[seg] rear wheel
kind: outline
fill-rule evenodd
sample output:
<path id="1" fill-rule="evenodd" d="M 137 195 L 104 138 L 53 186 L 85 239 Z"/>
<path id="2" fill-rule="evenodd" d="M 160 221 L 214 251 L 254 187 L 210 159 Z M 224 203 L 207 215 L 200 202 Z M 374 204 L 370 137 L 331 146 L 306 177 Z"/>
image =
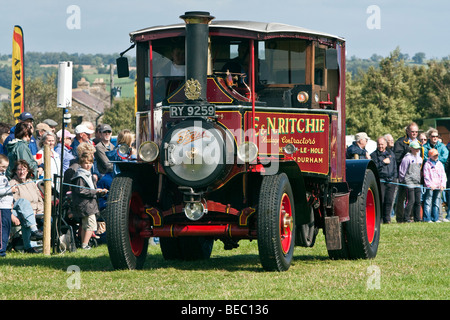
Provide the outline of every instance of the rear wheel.
<path id="1" fill-rule="evenodd" d="M 293 257 L 293 253 L 295 245 L 295 212 L 293 194 L 287 175 L 283 173 L 278 175 L 264 177 L 261 185 L 257 228 L 258 232 L 258 244 L 260 260 L 263 267 L 266 271 L 285 271 L 289 269 Z"/>
<path id="2" fill-rule="evenodd" d="M 374 173 L 370 170 L 366 170 L 365 176 L 361 193 L 356 200 L 349 204 L 349 213 L 350 221 L 340 224 L 342 249 L 338 250 L 329 250 L 328 252 L 331 259 L 370 259 L 375 257 L 377 253 L 380 235 L 381 213 L 381 206 L 378 185 Z"/>
<path id="3" fill-rule="evenodd" d="M 149 238 L 140 237 L 140 231 L 138 227 L 139 216 L 143 207 L 143 203 L 139 192 L 133 192 L 133 181 L 131 177 L 119 177 L 114 178 L 111 186 L 108 203 L 106 211 L 107 235 L 107 242 L 109 254 L 112 264 L 115 269 L 142 269 L 147 255 L 148 245 Z"/>
<path id="4" fill-rule="evenodd" d="M 350 221 L 347 222 L 345 227 L 346 231 L 346 238 L 348 246 L 348 250 L 350 258 L 355 259 L 370 259 L 376 256 L 378 248 L 380 234 L 381 212 L 381 206 L 378 185 L 374 173 L 370 170 L 366 170 L 365 177 L 363 184 L 362 191 L 355 202 L 351 203 L 349 209 Z"/>

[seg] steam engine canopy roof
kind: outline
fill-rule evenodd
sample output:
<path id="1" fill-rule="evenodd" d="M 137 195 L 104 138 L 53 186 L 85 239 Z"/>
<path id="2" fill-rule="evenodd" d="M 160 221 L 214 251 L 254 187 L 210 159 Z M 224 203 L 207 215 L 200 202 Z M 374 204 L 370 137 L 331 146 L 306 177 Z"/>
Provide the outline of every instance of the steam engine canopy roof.
<path id="1" fill-rule="evenodd" d="M 300 27 L 279 23 L 270 23 L 246 21 L 230 20 L 217 21 L 213 20 L 209 27 L 211 32 L 228 29 L 243 32 L 255 33 L 254 37 L 262 38 L 277 34 L 303 34 L 306 36 L 314 36 L 320 38 L 322 37 L 341 41 L 345 41 L 345 39 L 341 37 Z M 179 23 L 181 24 L 176 24 L 164 26 L 156 26 L 135 31 L 130 33 L 131 41 L 144 41 L 153 39 L 152 34 L 162 32 L 160 31 L 175 32 L 184 32 L 185 27 L 185 23 Z"/>

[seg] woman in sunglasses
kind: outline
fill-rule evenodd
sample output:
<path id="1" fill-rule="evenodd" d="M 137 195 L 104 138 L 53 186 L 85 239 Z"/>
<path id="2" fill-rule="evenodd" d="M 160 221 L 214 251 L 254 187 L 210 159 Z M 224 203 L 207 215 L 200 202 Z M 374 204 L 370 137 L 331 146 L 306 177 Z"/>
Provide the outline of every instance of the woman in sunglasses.
<path id="1" fill-rule="evenodd" d="M 428 158 L 428 154 L 430 149 L 436 149 L 438 152 L 438 159 L 444 166 L 445 167 L 449 153 L 449 152 L 445 144 L 441 142 L 438 131 L 437 129 L 432 128 L 427 131 L 428 141 L 423 145 L 424 149 L 424 163 Z"/>

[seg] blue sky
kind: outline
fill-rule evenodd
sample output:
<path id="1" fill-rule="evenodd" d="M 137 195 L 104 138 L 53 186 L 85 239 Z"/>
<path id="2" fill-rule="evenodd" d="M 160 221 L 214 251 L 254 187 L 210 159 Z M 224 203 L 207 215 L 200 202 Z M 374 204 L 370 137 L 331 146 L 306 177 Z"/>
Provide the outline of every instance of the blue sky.
<path id="1" fill-rule="evenodd" d="M 186 11 L 208 11 L 219 20 L 246 20 L 285 23 L 334 34 L 345 38 L 347 42 L 347 55 L 368 58 L 375 53 L 385 57 L 398 46 L 402 52 L 412 56 L 418 52 L 425 52 L 427 58 L 441 58 L 450 55 L 449 33 L 450 29 L 450 1 L 446 0 L 308 0 L 139 0 L 118 1 L 114 0 L 27 0 L 11 1 L 0 0 L 1 17 L 0 22 L 0 54 L 11 54 L 13 26 L 18 24 L 24 29 L 25 51 L 83 53 L 115 53 L 125 50 L 129 45 L 129 32 L 147 27 L 182 22 L 179 17 Z"/>

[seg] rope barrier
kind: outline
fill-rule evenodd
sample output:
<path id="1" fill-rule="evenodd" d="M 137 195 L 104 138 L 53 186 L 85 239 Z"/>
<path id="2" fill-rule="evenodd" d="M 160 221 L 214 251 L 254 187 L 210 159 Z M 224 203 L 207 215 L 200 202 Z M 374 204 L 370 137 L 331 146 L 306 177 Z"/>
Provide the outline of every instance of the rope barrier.
<path id="1" fill-rule="evenodd" d="M 92 190 L 96 190 L 98 189 L 88 187 L 80 186 L 72 184 L 66 183 L 63 182 L 63 185 L 74 187 L 82 188 Z"/>
<path id="2" fill-rule="evenodd" d="M 381 182 L 389 184 L 393 184 L 401 186 L 404 186 L 410 188 L 421 188 L 423 193 L 425 192 L 423 191 L 427 189 L 432 190 L 436 190 L 438 189 L 433 189 L 428 187 L 426 187 L 422 185 L 410 185 L 394 182 L 384 180 L 380 179 L 380 183 Z M 439 189 L 441 191 L 446 191 L 450 190 L 450 188 L 448 188 L 441 190 Z"/>
<path id="3" fill-rule="evenodd" d="M 8 190 L 11 190 L 12 187 L 15 187 L 31 183 L 36 183 L 42 181 L 52 181 L 52 179 L 37 179 L 33 180 L 29 180 L 25 182 L 11 186 L 10 187 Z M 88 187 L 80 186 L 72 184 L 66 183 L 63 182 L 63 185 L 67 185 L 68 186 L 82 188 L 92 190 L 97 190 L 96 188 L 92 188 Z"/>

